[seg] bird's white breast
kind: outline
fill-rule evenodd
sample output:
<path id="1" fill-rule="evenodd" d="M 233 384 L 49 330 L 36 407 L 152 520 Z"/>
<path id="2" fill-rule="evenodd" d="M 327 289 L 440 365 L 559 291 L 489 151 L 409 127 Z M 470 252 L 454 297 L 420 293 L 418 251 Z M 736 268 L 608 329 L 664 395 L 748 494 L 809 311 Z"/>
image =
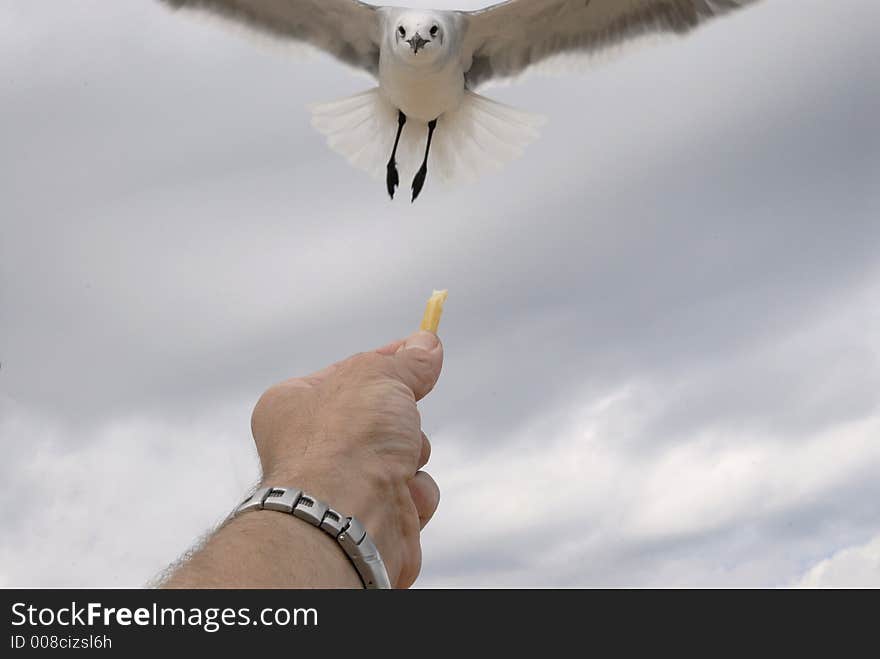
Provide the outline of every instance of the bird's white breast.
<path id="1" fill-rule="evenodd" d="M 380 55 L 379 72 L 380 89 L 389 101 L 409 117 L 426 122 L 436 119 L 441 115 L 458 107 L 464 96 L 464 73 L 459 58 L 451 57 L 445 62 L 435 67 L 418 67 L 401 62 L 383 51 Z"/>

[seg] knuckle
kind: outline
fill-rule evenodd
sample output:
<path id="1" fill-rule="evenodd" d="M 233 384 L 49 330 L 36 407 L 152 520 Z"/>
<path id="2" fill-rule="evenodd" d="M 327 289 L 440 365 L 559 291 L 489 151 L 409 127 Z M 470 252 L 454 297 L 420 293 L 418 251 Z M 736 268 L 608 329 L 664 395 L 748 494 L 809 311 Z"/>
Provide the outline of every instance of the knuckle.
<path id="1" fill-rule="evenodd" d="M 430 353 L 422 349 L 417 348 L 415 349 L 411 349 L 407 361 L 413 370 L 420 373 L 430 373 L 433 369 L 433 362 Z"/>
<path id="2" fill-rule="evenodd" d="M 282 394 L 282 384 L 275 384 L 264 391 L 255 404 L 251 417 L 252 428 L 258 425 L 261 419 L 268 414 L 277 404 L 277 402 Z"/>
<path id="3" fill-rule="evenodd" d="M 270 427 L 281 419 L 288 417 L 290 412 L 302 406 L 303 398 L 312 390 L 308 383 L 300 379 L 295 378 L 271 386 L 265 390 L 255 404 L 251 417 L 251 424 L 252 432 L 256 435 L 262 430 Z"/>
<path id="4" fill-rule="evenodd" d="M 421 434 L 421 452 L 419 460 L 420 466 L 424 466 L 430 460 L 431 452 L 431 445 L 430 441 L 423 431 Z"/>
<path id="5" fill-rule="evenodd" d="M 362 352 L 356 354 L 346 362 L 346 372 L 352 373 L 371 372 L 379 370 L 381 363 L 387 358 L 374 352 Z"/>
<path id="6" fill-rule="evenodd" d="M 405 375 L 407 380 L 415 385 L 414 388 L 416 394 L 423 394 L 432 387 L 435 379 L 433 362 L 429 354 L 422 350 L 415 349 L 411 351 L 418 354 L 411 354 L 403 363 L 402 368 L 406 371 Z"/>

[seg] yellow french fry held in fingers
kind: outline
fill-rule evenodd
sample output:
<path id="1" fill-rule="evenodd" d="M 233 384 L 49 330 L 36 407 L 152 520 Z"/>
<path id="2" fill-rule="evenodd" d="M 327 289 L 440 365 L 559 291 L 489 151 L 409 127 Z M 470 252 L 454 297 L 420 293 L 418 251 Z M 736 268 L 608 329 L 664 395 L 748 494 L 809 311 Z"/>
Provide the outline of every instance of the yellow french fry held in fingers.
<path id="1" fill-rule="evenodd" d="M 420 329 L 426 331 L 437 333 L 444 305 L 448 295 L 448 290 L 443 290 L 439 291 L 435 290 L 434 291 L 427 303 Z"/>

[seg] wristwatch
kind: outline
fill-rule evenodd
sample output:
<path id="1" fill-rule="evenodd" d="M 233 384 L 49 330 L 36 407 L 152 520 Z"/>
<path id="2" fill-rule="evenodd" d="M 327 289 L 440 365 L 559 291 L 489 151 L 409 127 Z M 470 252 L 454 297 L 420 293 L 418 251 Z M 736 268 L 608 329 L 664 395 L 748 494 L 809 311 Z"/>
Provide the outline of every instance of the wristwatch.
<path id="1" fill-rule="evenodd" d="M 390 581 L 384 564 L 378 550 L 361 523 L 353 517 L 346 516 L 336 511 L 314 497 L 295 488 L 277 487 L 264 487 L 259 489 L 241 503 L 234 512 L 234 516 L 253 510 L 271 510 L 295 516 L 322 530 L 336 539 L 340 546 L 354 566 L 365 588 L 370 589 L 391 589 Z"/>

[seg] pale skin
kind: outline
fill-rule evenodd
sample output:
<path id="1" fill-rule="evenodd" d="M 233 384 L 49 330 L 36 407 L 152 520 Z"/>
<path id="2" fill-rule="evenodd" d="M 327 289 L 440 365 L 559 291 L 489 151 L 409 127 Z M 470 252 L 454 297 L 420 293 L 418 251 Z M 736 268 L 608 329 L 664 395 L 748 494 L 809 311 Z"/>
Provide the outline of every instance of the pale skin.
<path id="1" fill-rule="evenodd" d="M 443 346 L 433 333 L 422 331 L 373 351 L 360 353 L 310 375 L 287 380 L 268 389 L 259 400 L 252 415 L 252 431 L 262 468 L 261 486 L 296 487 L 317 497 L 337 510 L 360 520 L 380 551 L 394 588 L 412 586 L 421 568 L 420 531 L 433 516 L 441 493 L 431 476 L 422 470 L 430 455 L 430 444 L 423 431 L 416 403 L 431 391 L 439 376 L 443 359 Z M 161 586 L 172 588 L 227 587 L 362 587 L 358 575 L 337 543 L 328 535 L 296 517 L 272 511 L 251 511 L 229 520 L 186 560 L 178 564 Z"/>

